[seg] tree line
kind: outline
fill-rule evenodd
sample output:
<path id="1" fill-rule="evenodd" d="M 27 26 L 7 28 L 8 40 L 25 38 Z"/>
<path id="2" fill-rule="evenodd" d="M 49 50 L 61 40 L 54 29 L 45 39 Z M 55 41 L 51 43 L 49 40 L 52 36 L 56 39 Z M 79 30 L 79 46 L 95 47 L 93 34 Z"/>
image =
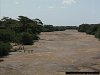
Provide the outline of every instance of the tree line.
<path id="1" fill-rule="evenodd" d="M 25 45 L 30 45 L 34 44 L 35 40 L 38 40 L 39 38 L 38 34 L 39 35 L 41 33 L 43 25 L 42 21 L 39 19 L 31 19 L 27 17 L 23 16 L 18 16 L 18 17 L 17 19 L 13 19 L 8 17 L 3 17 L 0 21 L 0 56 L 4 56 L 9 54 L 10 49 L 12 48 L 10 43 L 15 43 Z"/>
<path id="2" fill-rule="evenodd" d="M 47 32 L 60 31 L 64 31 L 70 29 L 68 30 L 73 29 L 77 30 L 79 28 L 76 26 L 58 26 L 48 25 L 44 25 L 42 29 L 42 32 Z"/>
<path id="3" fill-rule="evenodd" d="M 67 29 L 77 29 L 77 27 L 75 26 L 59 26 L 47 25 L 43 25 L 43 23 L 40 19 L 36 18 L 37 19 L 31 19 L 25 16 L 18 16 L 18 17 L 17 19 L 13 19 L 8 17 L 4 17 L 1 19 L 0 20 L 0 56 L 5 56 L 9 54 L 10 50 L 12 47 L 11 43 L 21 44 L 22 45 L 30 45 L 35 44 L 33 43 L 37 40 L 39 40 L 39 34 L 42 32 L 48 32 L 59 31 L 63 31 Z"/>
<path id="4" fill-rule="evenodd" d="M 91 35 L 94 35 L 95 37 L 100 39 L 100 24 L 81 24 L 78 29 L 79 32 L 84 32 Z"/>

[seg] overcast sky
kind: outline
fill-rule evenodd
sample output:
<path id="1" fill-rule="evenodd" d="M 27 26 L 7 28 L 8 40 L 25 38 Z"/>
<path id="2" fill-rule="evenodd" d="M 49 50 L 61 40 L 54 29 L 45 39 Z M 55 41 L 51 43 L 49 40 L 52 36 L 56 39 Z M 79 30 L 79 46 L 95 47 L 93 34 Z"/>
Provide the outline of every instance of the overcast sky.
<path id="1" fill-rule="evenodd" d="M 78 25 L 84 23 L 100 23 L 100 0 L 0 0 L 0 16 L 1 14 L 0 18 L 4 17 L 2 16 L 7 16 L 13 18 L 17 18 L 17 16 L 21 15 L 26 16 L 32 19 L 37 18 L 41 19 L 43 22 L 43 23 L 47 24 L 60 25 Z"/>

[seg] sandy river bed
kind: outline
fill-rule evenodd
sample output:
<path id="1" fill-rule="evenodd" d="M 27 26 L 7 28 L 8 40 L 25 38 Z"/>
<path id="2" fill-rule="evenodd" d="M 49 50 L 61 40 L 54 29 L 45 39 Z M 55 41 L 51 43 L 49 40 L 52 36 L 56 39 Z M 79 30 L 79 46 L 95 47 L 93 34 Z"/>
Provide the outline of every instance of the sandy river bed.
<path id="1" fill-rule="evenodd" d="M 29 52 L 24 53 L 23 51 L 19 52 L 12 52 L 8 57 L 4 58 L 4 61 L 2 62 L 0 62 L 0 75 L 65 75 L 65 72 L 68 71 L 100 71 L 100 41 L 98 41 L 98 39 L 91 35 L 87 35 L 84 33 L 80 33 L 75 30 L 65 30 L 67 31 L 57 32 L 49 32 L 41 33 L 40 37 L 41 39 L 33 45 L 31 46 L 25 46 L 25 49 L 30 49 L 34 50 L 33 53 L 27 53 Z"/>

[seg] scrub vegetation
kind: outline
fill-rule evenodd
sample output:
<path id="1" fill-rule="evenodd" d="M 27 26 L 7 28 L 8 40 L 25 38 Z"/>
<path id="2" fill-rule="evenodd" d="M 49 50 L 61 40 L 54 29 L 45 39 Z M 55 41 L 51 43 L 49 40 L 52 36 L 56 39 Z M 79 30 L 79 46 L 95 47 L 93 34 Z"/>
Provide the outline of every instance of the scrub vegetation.
<path id="1" fill-rule="evenodd" d="M 59 26 L 47 25 L 43 25 L 43 23 L 40 19 L 36 18 L 37 19 L 31 19 L 25 16 L 18 16 L 18 17 L 17 19 L 13 19 L 8 17 L 3 17 L 0 21 L 0 56 L 4 56 L 9 54 L 9 50 L 11 49 L 11 45 L 9 44 L 14 43 L 24 45 L 30 45 L 35 44 L 33 43 L 37 40 L 39 40 L 39 34 L 42 32 L 50 32 L 59 31 L 63 31 L 67 29 L 77 29 L 77 27 L 75 26 Z"/>
<path id="2" fill-rule="evenodd" d="M 100 39 L 100 24 L 83 24 L 79 26 L 78 31 L 80 32 L 84 32 L 91 35 L 94 35 L 95 37 Z"/>

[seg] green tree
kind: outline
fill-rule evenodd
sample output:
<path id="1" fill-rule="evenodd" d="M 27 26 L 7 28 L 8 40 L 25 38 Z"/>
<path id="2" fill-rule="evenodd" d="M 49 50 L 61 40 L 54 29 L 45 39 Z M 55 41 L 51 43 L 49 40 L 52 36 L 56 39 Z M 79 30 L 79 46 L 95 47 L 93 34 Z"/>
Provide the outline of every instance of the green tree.
<path id="1" fill-rule="evenodd" d="M 1 20 L 2 23 L 1 26 L 7 28 L 13 28 L 19 25 L 19 22 L 18 21 L 8 17 L 3 17 Z"/>
<path id="2" fill-rule="evenodd" d="M 0 29 L 0 41 L 7 42 L 12 42 L 15 38 L 15 32 L 10 30 L 4 29 Z"/>
<path id="3" fill-rule="evenodd" d="M 12 47 L 9 43 L 6 43 L 0 42 L 0 57 L 5 56 L 9 54 L 10 50 Z"/>
<path id="4" fill-rule="evenodd" d="M 100 39 L 100 26 L 99 26 L 95 34 L 95 37 Z"/>
<path id="5" fill-rule="evenodd" d="M 90 26 L 89 24 L 83 24 L 79 26 L 78 31 L 81 32 L 86 32 L 87 30 Z"/>
<path id="6" fill-rule="evenodd" d="M 22 43 L 24 45 L 32 45 L 33 43 L 33 41 L 32 34 L 28 33 L 25 33 L 25 32 L 21 34 L 20 43 Z"/>
<path id="7" fill-rule="evenodd" d="M 35 20 L 37 23 L 37 25 L 43 25 L 43 23 L 40 19 L 36 18 Z"/>
<path id="8" fill-rule="evenodd" d="M 53 32 L 54 30 L 54 29 L 53 25 L 44 25 L 42 31 L 45 32 Z"/>
<path id="9" fill-rule="evenodd" d="M 90 26 L 86 31 L 87 34 L 95 35 L 96 32 L 99 26 L 98 24 L 94 24 L 90 25 Z"/>
<path id="10" fill-rule="evenodd" d="M 18 19 L 21 24 L 21 28 L 23 32 L 27 31 L 27 29 L 31 27 L 35 27 L 37 25 L 35 21 L 32 20 L 27 17 L 23 16 L 19 16 L 19 18 Z"/>

